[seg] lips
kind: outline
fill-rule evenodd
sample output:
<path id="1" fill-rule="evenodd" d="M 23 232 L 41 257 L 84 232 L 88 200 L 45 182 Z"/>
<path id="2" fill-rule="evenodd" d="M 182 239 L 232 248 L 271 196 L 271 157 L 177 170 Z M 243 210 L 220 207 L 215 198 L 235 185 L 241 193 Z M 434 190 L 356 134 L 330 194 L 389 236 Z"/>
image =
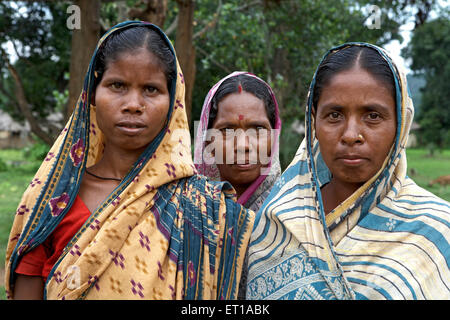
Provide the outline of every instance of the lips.
<path id="1" fill-rule="evenodd" d="M 134 135 L 138 134 L 142 131 L 147 127 L 145 123 L 139 120 L 122 120 L 118 122 L 117 121 L 116 126 L 119 130 L 128 135 Z"/>
<path id="2" fill-rule="evenodd" d="M 258 166 L 258 165 L 255 160 L 256 159 L 250 159 L 250 157 L 248 155 L 244 158 L 246 159 L 243 159 L 238 156 L 236 161 L 236 158 L 234 163 L 232 165 L 235 169 L 242 170 L 248 170 Z"/>
<path id="3" fill-rule="evenodd" d="M 344 153 L 345 154 L 339 154 L 336 158 L 336 160 L 343 162 L 345 165 L 352 166 L 356 166 L 360 165 L 364 162 L 369 160 L 368 158 L 363 156 L 364 155 L 349 153 L 348 154 Z"/>
<path id="4" fill-rule="evenodd" d="M 235 164 L 231 165 L 236 169 L 241 170 L 248 170 L 258 166 L 257 164 L 246 163 L 244 164 Z"/>
<path id="5" fill-rule="evenodd" d="M 137 120 L 122 120 L 118 122 L 117 122 L 116 126 L 126 127 L 131 128 L 139 128 L 146 127 L 146 125 L 143 121 Z"/>

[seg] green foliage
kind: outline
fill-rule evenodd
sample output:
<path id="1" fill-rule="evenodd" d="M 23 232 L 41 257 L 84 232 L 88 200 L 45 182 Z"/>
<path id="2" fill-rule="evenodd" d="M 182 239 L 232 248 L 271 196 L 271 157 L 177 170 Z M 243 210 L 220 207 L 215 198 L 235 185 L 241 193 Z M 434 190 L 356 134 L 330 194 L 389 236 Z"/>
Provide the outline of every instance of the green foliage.
<path id="1" fill-rule="evenodd" d="M 283 127 L 282 140 L 291 141 L 291 124 L 296 118 L 303 122 L 305 101 L 308 87 L 316 67 L 322 57 L 330 47 L 349 41 L 364 41 L 382 45 L 393 39 L 400 39 L 398 29 L 416 9 L 431 1 L 388 0 L 340 0 L 336 1 L 314 0 L 282 1 L 271 0 L 257 1 L 223 0 L 195 0 L 194 28 L 196 55 L 196 80 L 193 93 L 192 120 L 198 120 L 205 96 L 213 84 L 232 71 L 241 70 L 250 71 L 267 81 L 273 88 L 280 106 Z M 15 45 L 20 57 L 14 64 L 23 81 L 27 97 L 35 112 L 42 116 L 61 110 L 67 98 L 67 93 L 71 30 L 66 29 L 67 9 L 71 1 L 55 2 L 46 1 L 26 2 L 9 2 L 0 2 L 0 44 L 11 40 Z M 0 107 L 17 118 L 23 117 L 17 110 L 14 98 L 14 85 L 4 63 L 0 58 L 0 74 L 4 90 L 0 92 Z M 102 3 L 100 17 L 103 26 L 109 27 L 123 19 L 123 3 L 109 2 Z M 371 14 L 369 9 L 373 4 L 381 9 L 380 29 L 368 29 L 368 19 Z M 173 23 L 178 12 L 178 3 L 174 0 L 169 0 L 164 30 Z M 288 149 L 282 164 L 284 168 L 299 146 L 290 143 L 282 147 Z M 126 8 L 144 8 L 146 3 L 139 0 L 126 0 Z M 176 42 L 175 32 L 171 32 L 170 38 Z M 213 21 L 213 27 L 206 27 Z"/>
<path id="2" fill-rule="evenodd" d="M 45 158 L 49 150 L 49 146 L 41 140 L 35 139 L 38 141 L 30 146 L 24 148 L 23 151 L 25 158 L 30 160 L 33 161 L 43 161 Z"/>
<path id="3" fill-rule="evenodd" d="M 235 0 L 223 1 L 220 18 L 214 28 L 195 40 L 197 51 L 197 73 L 193 96 L 192 119 L 199 119 L 204 98 L 213 84 L 230 72 L 240 70 L 252 72 L 268 82 L 273 88 L 279 104 L 283 123 L 281 160 L 283 169 L 292 158 L 302 138 L 295 135 L 290 126 L 295 119 L 304 120 L 304 105 L 308 88 L 315 69 L 326 51 L 333 46 L 350 41 L 363 41 L 381 45 L 392 39 L 399 39 L 398 28 L 404 17 L 400 15 L 393 15 L 391 11 L 398 10 L 398 3 L 385 1 L 352 1 L 348 0 L 332 1 L 317 0 L 287 1 L 264 1 L 264 5 Z M 211 0 L 198 0 L 196 8 L 195 21 L 211 21 L 211 13 L 217 8 Z M 378 5 L 382 10 L 381 29 L 370 29 L 364 24 L 370 12 L 366 9 L 373 4 Z"/>
<path id="4" fill-rule="evenodd" d="M 55 110 L 62 112 L 64 111 L 64 107 L 68 100 L 69 92 L 67 89 L 63 91 L 65 92 L 60 92 L 56 90 L 53 90 L 52 95 L 53 93 L 53 97 L 55 100 Z"/>
<path id="5" fill-rule="evenodd" d="M 404 50 L 405 56 L 412 59 L 412 63 L 411 67 L 416 73 L 421 75 L 425 78 L 426 84 L 423 88 L 417 120 L 421 126 L 421 133 L 419 137 L 424 145 L 428 145 L 431 152 L 435 148 L 444 148 L 449 146 L 450 120 L 450 107 L 448 103 L 450 100 L 450 21 L 447 15 L 426 23 L 414 31 L 410 46 Z"/>
<path id="6" fill-rule="evenodd" d="M 417 115 L 420 111 L 420 109 L 422 94 L 421 90 L 422 90 L 426 83 L 423 75 L 415 75 L 411 73 L 410 72 L 407 76 L 408 89 L 409 88 L 414 105 L 414 108 Z"/>
<path id="7" fill-rule="evenodd" d="M 66 9 L 69 3 L 31 2 L 7 2 L 0 2 L 0 43 L 10 42 L 14 45 L 17 57 L 14 61 L 14 55 L 9 58 L 21 76 L 27 99 L 33 110 L 41 116 L 46 116 L 54 111 L 56 103 L 53 91 L 63 92 L 68 83 L 67 78 L 63 75 L 69 70 L 70 52 L 70 44 L 71 34 L 66 27 Z M 14 87 L 12 79 L 5 67 L 5 61 L 0 59 L 0 69 L 2 70 L 3 84 L 6 90 L 12 93 Z M 7 101 L 3 102 L 0 98 L 0 108 L 6 110 L 15 118 L 22 119 L 22 114 L 15 108 L 15 101 Z"/>
<path id="8" fill-rule="evenodd" d="M 6 163 L 6 162 L 1 159 L 0 160 L 0 172 L 2 172 L 7 171 L 8 167 Z"/>

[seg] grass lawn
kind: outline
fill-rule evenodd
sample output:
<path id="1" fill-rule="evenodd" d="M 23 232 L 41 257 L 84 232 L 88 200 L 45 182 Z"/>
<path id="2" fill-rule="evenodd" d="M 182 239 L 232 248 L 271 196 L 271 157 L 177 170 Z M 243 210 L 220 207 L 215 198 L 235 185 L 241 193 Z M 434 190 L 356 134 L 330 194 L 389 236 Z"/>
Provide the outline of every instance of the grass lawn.
<path id="1" fill-rule="evenodd" d="M 16 210 L 22 195 L 32 179 L 41 161 L 30 160 L 25 157 L 23 151 L 19 150 L 0 150 L 0 159 L 7 164 L 8 170 L 4 171 L 0 171 L 0 282 L 0 300 L 5 299 L 5 294 L 3 284 L 3 270 L 5 258 L 5 251 L 9 235 L 10 228 L 13 221 Z M 436 153 L 433 157 L 429 157 L 427 151 L 422 149 L 411 149 L 407 151 L 408 165 L 408 173 L 415 182 L 445 200 L 450 201 L 450 186 L 441 186 L 437 185 L 430 187 L 428 185 L 429 181 L 443 175 L 450 175 L 450 150 L 446 150 L 441 153 Z M 410 172 L 412 167 L 415 173 Z"/>
<path id="2" fill-rule="evenodd" d="M 10 230 L 18 204 L 20 201 L 23 193 L 29 184 L 38 168 L 39 162 L 35 161 L 27 161 L 22 151 L 20 150 L 0 150 L 0 159 L 8 165 L 8 170 L 4 171 L 0 171 L 0 282 L 0 299 L 5 299 L 3 276 L 3 270 L 5 258 L 5 252 L 8 240 Z"/>
<path id="3" fill-rule="evenodd" d="M 425 149 L 407 149 L 408 169 L 408 175 L 420 186 L 426 189 L 439 197 L 444 199 L 450 202 L 450 185 L 444 186 L 437 184 L 430 187 L 428 183 L 432 180 L 444 175 L 450 175 L 450 150 L 445 150 L 442 152 L 435 152 L 434 156 L 430 157 Z"/>

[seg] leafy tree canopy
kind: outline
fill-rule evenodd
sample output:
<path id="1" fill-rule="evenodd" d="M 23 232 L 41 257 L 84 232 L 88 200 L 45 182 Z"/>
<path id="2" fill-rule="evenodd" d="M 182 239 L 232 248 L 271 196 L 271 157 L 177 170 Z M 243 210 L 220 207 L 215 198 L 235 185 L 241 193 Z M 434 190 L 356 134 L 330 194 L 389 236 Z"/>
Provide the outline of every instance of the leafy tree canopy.
<path id="1" fill-rule="evenodd" d="M 281 159 L 283 167 L 287 165 L 300 142 L 301 137 L 289 128 L 295 119 L 303 122 L 305 97 L 313 73 L 322 56 L 330 47 L 349 41 L 363 41 L 383 45 L 394 39 L 400 39 L 399 27 L 414 15 L 418 34 L 422 33 L 420 26 L 426 21 L 430 10 L 438 8 L 435 0 L 339 0 L 335 1 L 315 0 L 196 0 L 193 27 L 193 42 L 196 52 L 196 72 L 192 98 L 192 120 L 198 119 L 205 96 L 212 85 L 226 74 L 236 70 L 247 70 L 268 81 L 274 89 L 280 106 L 283 123 Z M 8 66 L 9 61 L 20 76 L 28 103 L 33 112 L 42 118 L 62 108 L 68 87 L 68 74 L 71 55 L 76 48 L 71 47 L 71 31 L 66 27 L 67 7 L 77 1 L 25 1 L 21 2 L 1 1 L 0 6 L 0 41 L 3 49 L 7 42 L 13 44 L 18 59 L 14 60 L 4 49 L 0 56 L 0 107 L 19 119 L 24 115 L 18 109 L 17 88 Z M 162 1 L 140 0 L 112 1 L 102 0 L 99 18 L 103 32 L 113 25 L 131 16 L 131 12 L 143 12 L 156 3 L 166 4 L 167 7 L 161 27 L 168 32 L 170 38 L 176 43 L 175 27 L 181 0 L 166 0 Z M 450 32 L 442 27 L 427 31 L 429 27 L 423 24 L 423 34 L 416 38 L 422 38 L 425 47 L 413 54 L 423 58 L 414 58 L 413 68 L 426 69 L 420 59 L 437 62 L 437 66 L 444 66 L 448 60 L 448 48 L 434 50 Z M 436 42 L 431 42 L 428 32 L 435 34 Z M 379 27 L 373 28 L 374 19 L 378 19 Z M 430 92 L 437 89 L 441 95 L 443 90 L 429 87 Z M 421 98 L 425 101 L 430 100 L 431 96 Z M 450 83 L 441 78 L 440 83 Z M 428 85 L 434 80 L 427 78 Z M 139 14 L 132 16 L 138 18 Z"/>
<path id="2" fill-rule="evenodd" d="M 449 11 L 442 15 L 442 16 L 431 21 L 427 22 L 415 30 L 410 45 L 403 51 L 404 55 L 412 60 L 411 68 L 417 74 L 424 76 L 426 83 L 422 90 L 421 102 L 419 111 L 417 115 L 417 120 L 421 126 L 421 134 L 422 142 L 431 148 L 436 147 L 444 148 L 450 144 L 450 62 L 450 26 Z"/>

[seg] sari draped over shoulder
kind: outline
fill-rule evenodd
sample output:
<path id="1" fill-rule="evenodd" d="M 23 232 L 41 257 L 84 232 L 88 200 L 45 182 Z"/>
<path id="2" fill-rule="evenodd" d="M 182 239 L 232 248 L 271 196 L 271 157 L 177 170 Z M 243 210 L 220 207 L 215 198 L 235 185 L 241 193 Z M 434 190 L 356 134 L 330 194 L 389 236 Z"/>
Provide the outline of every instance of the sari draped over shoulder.
<path id="1" fill-rule="evenodd" d="M 373 48 L 388 62 L 395 79 L 397 123 L 397 131 L 395 141 L 382 167 L 374 176 L 331 212 L 325 216 L 320 190 L 321 186 L 330 181 L 331 175 L 322 158 L 318 142 L 315 136 L 312 112 L 312 101 L 315 75 L 309 90 L 305 121 L 306 135 L 293 160 L 277 182 L 256 218 L 248 253 L 249 264 L 247 299 L 450 299 L 450 293 L 450 214 L 450 204 L 418 186 L 407 175 L 406 145 L 414 113 L 413 104 L 408 92 L 405 74 L 392 60 L 383 49 L 364 43 L 348 43 L 330 50 L 324 58 L 329 54 L 350 46 L 365 46 Z"/>
<path id="2" fill-rule="evenodd" d="M 262 205 L 264 201 L 269 194 L 271 189 L 275 182 L 281 174 L 281 170 L 279 158 L 279 139 L 281 131 L 281 121 L 278 104 L 271 87 L 264 81 L 255 75 L 247 72 L 240 71 L 236 71 L 223 78 L 212 87 L 205 98 L 195 139 L 194 158 L 194 162 L 199 174 L 204 175 L 213 180 L 217 181 L 221 180 L 219 171 L 217 165 L 213 162 L 206 160 L 205 153 L 206 144 L 208 137 L 207 133 L 209 122 L 209 116 L 212 105 L 212 99 L 222 83 L 227 79 L 241 75 L 252 77 L 265 84 L 273 100 L 275 108 L 275 126 L 272 131 L 272 151 L 269 162 L 266 169 L 247 189 L 239 198 L 237 202 L 256 212 Z"/>
<path id="3" fill-rule="evenodd" d="M 231 186 L 227 183 L 211 182 L 196 173 L 191 154 L 190 137 L 184 103 L 184 81 L 180 67 L 176 61 L 176 77 L 169 86 L 170 106 L 165 126 L 139 158 L 122 181 L 92 214 L 70 241 L 51 271 L 45 284 L 44 299 L 233 299 L 236 295 L 244 257 L 254 218 L 253 213 L 235 202 Z M 170 41 L 159 28 L 146 22 L 129 21 L 116 25 L 101 38 L 90 63 L 83 89 L 71 118 L 51 149 L 22 198 L 12 228 L 6 255 L 6 287 L 8 296 L 12 297 L 15 275 L 14 271 L 23 255 L 45 241 L 70 208 L 78 192 L 85 169 L 101 160 L 105 137 L 97 125 L 95 107 L 90 104 L 98 49 L 108 36 L 124 27 L 147 26 L 157 32 L 176 56 Z"/>

